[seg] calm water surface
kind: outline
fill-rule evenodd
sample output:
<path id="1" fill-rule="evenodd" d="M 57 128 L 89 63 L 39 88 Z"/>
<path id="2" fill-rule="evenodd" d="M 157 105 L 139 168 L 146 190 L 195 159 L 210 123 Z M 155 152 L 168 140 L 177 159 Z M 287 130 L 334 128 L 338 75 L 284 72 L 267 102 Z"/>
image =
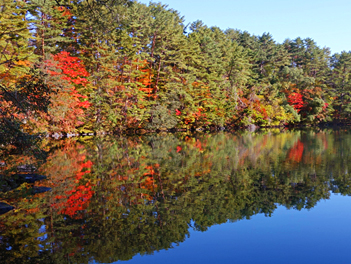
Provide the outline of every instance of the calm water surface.
<path id="1" fill-rule="evenodd" d="M 43 141 L 20 152 L 6 149 L 1 153 L 0 174 L 6 177 L 17 174 L 32 173 L 48 176 L 46 180 L 29 183 L 18 184 L 1 193 L 0 201 L 12 205 L 15 209 L 0 216 L 0 263 L 117 263 L 241 263 L 351 263 L 350 245 L 351 239 L 351 130 L 317 130 L 245 132 L 238 134 L 223 133 L 215 134 L 164 134 L 128 137 L 83 138 L 58 141 Z M 50 187 L 51 191 L 43 193 L 34 193 L 40 187 Z"/>

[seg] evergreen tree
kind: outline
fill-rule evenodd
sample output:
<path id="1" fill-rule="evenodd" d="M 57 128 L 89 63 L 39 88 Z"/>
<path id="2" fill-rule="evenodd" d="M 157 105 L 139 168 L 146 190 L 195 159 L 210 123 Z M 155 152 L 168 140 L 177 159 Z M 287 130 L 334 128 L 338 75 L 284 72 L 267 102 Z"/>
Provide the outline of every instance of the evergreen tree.
<path id="1" fill-rule="evenodd" d="M 1 0 L 0 3 L 0 59 L 0 84 L 3 89 L 11 90 L 15 88 L 15 81 L 18 77 L 27 73 L 30 68 L 31 63 L 36 59 L 33 53 L 33 49 L 29 44 L 29 40 L 33 38 L 30 31 L 29 24 L 26 18 L 27 10 L 27 5 L 25 1 L 21 1 Z"/>
<path id="2" fill-rule="evenodd" d="M 35 26 L 35 39 L 33 45 L 35 48 L 35 53 L 40 56 L 42 62 L 49 57 L 50 54 L 57 54 L 65 47 L 74 42 L 73 36 L 68 32 L 72 33 L 73 24 L 73 16 L 72 12 L 73 6 L 68 0 L 62 1 L 58 5 L 58 2 L 54 0 L 32 0 L 28 6 L 28 10 L 31 16 L 31 21 Z"/>
<path id="3" fill-rule="evenodd" d="M 330 92 L 331 96 L 334 98 L 333 103 L 334 107 L 337 112 L 335 117 L 339 119 L 343 118 L 350 117 L 351 109 L 351 53 L 345 51 L 340 54 L 335 54 L 332 56 L 331 63 L 332 70 L 330 78 L 331 89 Z"/>

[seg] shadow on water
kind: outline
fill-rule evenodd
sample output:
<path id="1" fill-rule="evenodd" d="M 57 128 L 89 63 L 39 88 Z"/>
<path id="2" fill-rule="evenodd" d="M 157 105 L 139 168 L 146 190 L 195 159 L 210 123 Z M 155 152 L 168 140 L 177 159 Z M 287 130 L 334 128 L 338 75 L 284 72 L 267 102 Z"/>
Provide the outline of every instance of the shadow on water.
<path id="1" fill-rule="evenodd" d="M 16 208 L 5 201 L 8 200 L 11 202 L 17 198 L 24 197 L 38 193 L 43 193 L 52 189 L 48 187 L 38 186 L 34 186 L 36 182 L 46 179 L 46 177 L 35 173 L 37 169 L 36 166 L 39 166 L 46 161 L 46 152 L 41 147 L 42 139 L 36 135 L 29 135 L 20 131 L 19 129 L 14 129 L 12 126 L 11 133 L 0 133 L 0 200 L 0 216 Z M 1 130 L 5 129 L 2 125 Z"/>
<path id="2" fill-rule="evenodd" d="M 2 193 L 1 202 L 8 204 L 15 209 L 0 216 L 0 262 L 13 263 L 87 263 L 93 260 L 100 263 L 109 263 L 120 260 L 127 260 L 138 254 L 151 254 L 156 251 L 169 248 L 186 240 L 190 229 L 205 231 L 213 225 L 247 219 L 257 214 L 272 215 L 278 205 L 297 210 L 312 209 L 320 200 L 329 198 L 331 192 L 350 196 L 351 134 L 349 130 L 306 130 L 290 131 L 268 130 L 261 132 L 247 132 L 240 134 L 221 133 L 215 134 L 188 134 L 184 133 L 148 135 L 123 138 L 110 137 L 83 139 L 78 138 L 59 141 L 42 141 L 29 152 L 1 155 L 1 175 L 13 184 Z M 22 169 L 28 171 L 18 173 Z"/>

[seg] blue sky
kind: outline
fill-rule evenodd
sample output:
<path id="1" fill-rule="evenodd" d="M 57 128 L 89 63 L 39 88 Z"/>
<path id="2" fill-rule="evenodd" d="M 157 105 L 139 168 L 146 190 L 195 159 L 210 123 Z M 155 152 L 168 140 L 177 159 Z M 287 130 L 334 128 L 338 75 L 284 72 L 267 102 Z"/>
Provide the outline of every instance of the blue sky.
<path id="1" fill-rule="evenodd" d="M 181 16 L 185 17 L 186 23 L 192 22 L 196 20 L 202 20 L 207 26 L 217 26 L 223 29 L 234 28 L 247 31 L 252 34 L 259 35 L 265 32 L 271 33 L 276 41 L 280 43 L 287 38 L 293 39 L 297 37 L 305 38 L 309 37 L 315 40 L 320 47 L 329 47 L 332 53 L 351 50 L 351 0 L 297 0 L 292 1 L 280 0 L 215 0 L 163 0 L 153 2 L 160 2 L 180 12 Z M 139 0 L 139 2 L 148 4 L 150 0 Z"/>

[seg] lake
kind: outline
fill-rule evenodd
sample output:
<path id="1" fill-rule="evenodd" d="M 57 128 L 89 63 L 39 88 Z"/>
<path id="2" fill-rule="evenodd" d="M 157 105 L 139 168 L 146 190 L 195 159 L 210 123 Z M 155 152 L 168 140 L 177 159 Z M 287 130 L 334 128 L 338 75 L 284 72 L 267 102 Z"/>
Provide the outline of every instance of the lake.
<path id="1" fill-rule="evenodd" d="M 0 215 L 0 263 L 116 263 L 236 263 L 351 263 L 349 248 L 351 237 L 351 129 L 316 129 L 299 130 L 272 129 L 255 132 L 222 133 L 165 133 L 125 137 L 117 136 L 72 138 L 58 141 L 44 139 L 35 145 L 19 149 L 3 151 L 0 166 L 0 175 L 15 177 L 16 181 L 4 181 L 0 201 L 11 205 L 15 209 Z M 46 177 L 25 182 L 23 176 L 42 175 Z"/>

